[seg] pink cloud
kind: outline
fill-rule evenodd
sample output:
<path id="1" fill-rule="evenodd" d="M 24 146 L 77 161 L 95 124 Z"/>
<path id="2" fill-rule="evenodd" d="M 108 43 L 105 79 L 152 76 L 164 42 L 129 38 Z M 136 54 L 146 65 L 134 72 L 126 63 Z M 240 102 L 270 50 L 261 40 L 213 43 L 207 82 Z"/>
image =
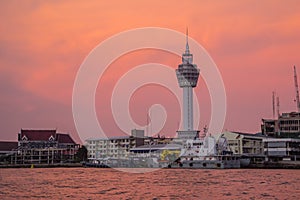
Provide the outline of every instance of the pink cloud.
<path id="1" fill-rule="evenodd" d="M 0 35 L 0 72 L 2 76 L 8 78 L 0 80 L 1 84 L 6 84 L 5 92 L 1 92 L 1 98 L 5 103 L 5 108 L 19 108 L 13 111 L 28 118 L 28 125 L 33 126 L 35 121 L 38 126 L 55 126 L 53 120 L 48 123 L 39 121 L 33 110 L 37 109 L 41 112 L 38 117 L 47 120 L 51 112 L 55 117 L 52 105 L 57 105 L 68 110 L 67 116 L 57 109 L 60 122 L 66 119 L 62 126 L 66 129 L 75 130 L 70 109 L 73 83 L 78 69 L 82 61 L 95 46 L 112 35 L 128 29 L 147 26 L 157 26 L 169 28 L 184 32 L 187 25 L 190 31 L 190 36 L 194 38 L 207 49 L 219 67 L 224 80 L 228 98 L 228 113 L 225 128 L 249 131 L 259 131 L 260 118 L 271 114 L 270 97 L 272 90 L 276 90 L 282 99 L 282 111 L 292 111 L 296 105 L 290 100 L 294 98 L 292 76 L 292 65 L 299 66 L 300 61 L 298 53 L 300 49 L 299 24 L 299 14 L 300 6 L 297 1 L 265 1 L 261 2 L 245 1 L 223 1 L 219 2 L 201 1 L 183 2 L 179 4 L 167 1 L 156 1 L 146 2 L 134 1 L 130 2 L 98 1 L 50 1 L 42 1 L 38 3 L 34 1 L 11 1 L 0 3 L 1 18 Z M 104 92 L 105 97 L 109 96 L 111 88 L 118 78 L 133 66 L 145 62 L 158 62 L 167 64 L 175 68 L 180 63 L 180 58 L 150 51 L 143 54 L 136 52 L 113 63 L 112 68 L 100 82 L 98 89 Z M 209 122 L 210 108 L 209 94 L 204 84 L 201 80 L 196 92 L 201 100 L 201 105 L 203 112 L 201 126 Z M 139 105 L 142 110 L 133 115 L 140 124 L 143 120 L 145 107 L 149 106 L 150 101 L 143 104 L 137 103 L 143 95 L 137 93 L 134 103 Z M 5 132 L 14 132 L 27 124 L 22 122 L 22 117 L 14 122 L 8 120 L 4 125 L 12 128 L 6 128 Z M 170 131 L 175 130 L 177 117 L 174 117 L 168 125 Z M 119 134 L 119 130 L 109 123 L 106 130 Z M 17 98 L 24 95 L 29 96 L 25 102 Z M 106 102 L 98 108 L 108 111 Z M 102 116 L 105 122 L 111 121 L 111 116 Z M 1 135 L 2 138 L 9 138 L 12 136 Z M 5 116 L 0 114 L 0 118 L 4 120 Z M 109 89 L 102 89 L 107 85 Z M 37 101 L 41 104 L 36 107 Z"/>

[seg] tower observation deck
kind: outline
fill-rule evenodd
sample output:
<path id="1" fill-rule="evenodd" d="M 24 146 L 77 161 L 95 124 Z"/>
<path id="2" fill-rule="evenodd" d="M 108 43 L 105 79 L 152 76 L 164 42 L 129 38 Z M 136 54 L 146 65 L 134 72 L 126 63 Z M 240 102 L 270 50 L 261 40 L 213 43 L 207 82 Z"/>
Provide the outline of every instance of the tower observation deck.
<path id="1" fill-rule="evenodd" d="M 188 41 L 188 33 L 187 31 L 186 38 L 186 47 L 185 51 L 182 55 L 182 63 L 178 65 L 178 67 L 176 70 L 176 74 L 178 81 L 179 87 L 183 88 L 183 111 L 182 109 L 183 117 L 183 130 L 177 131 L 178 135 L 178 138 L 185 139 L 192 139 L 196 137 L 198 137 L 199 131 L 193 129 L 193 88 L 197 86 L 198 79 L 200 72 L 200 71 L 196 64 L 193 64 L 193 55 L 190 53 Z"/>

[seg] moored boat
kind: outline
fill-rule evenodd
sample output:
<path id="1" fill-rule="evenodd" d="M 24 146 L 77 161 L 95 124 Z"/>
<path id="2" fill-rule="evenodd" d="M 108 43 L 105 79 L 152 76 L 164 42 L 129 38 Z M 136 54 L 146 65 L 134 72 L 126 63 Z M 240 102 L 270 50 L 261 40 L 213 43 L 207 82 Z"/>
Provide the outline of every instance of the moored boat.
<path id="1" fill-rule="evenodd" d="M 193 140 L 187 140 L 182 149 L 181 148 L 181 153 L 178 159 L 171 163 L 169 163 L 168 168 L 191 168 L 212 169 L 221 169 L 236 168 L 240 168 L 241 164 L 239 155 L 235 155 L 228 149 L 227 142 L 226 138 L 219 138 L 217 143 L 215 138 L 211 136 L 206 136 L 204 139 L 196 138 Z"/>

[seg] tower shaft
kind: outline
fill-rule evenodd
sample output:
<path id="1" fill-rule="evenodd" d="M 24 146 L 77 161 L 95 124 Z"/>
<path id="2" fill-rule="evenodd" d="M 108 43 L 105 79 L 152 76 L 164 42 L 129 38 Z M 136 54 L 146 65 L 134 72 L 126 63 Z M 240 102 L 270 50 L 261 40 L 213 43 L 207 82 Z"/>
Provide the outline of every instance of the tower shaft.
<path id="1" fill-rule="evenodd" d="M 186 130 L 193 130 L 193 91 L 192 87 L 184 87 L 183 90 L 183 129 Z"/>

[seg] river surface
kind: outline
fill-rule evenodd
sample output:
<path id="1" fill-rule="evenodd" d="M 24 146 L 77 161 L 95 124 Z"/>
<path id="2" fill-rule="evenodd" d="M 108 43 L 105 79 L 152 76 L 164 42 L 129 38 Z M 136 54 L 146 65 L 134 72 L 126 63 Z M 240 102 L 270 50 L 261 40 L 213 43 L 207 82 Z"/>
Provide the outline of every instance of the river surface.
<path id="1" fill-rule="evenodd" d="M 132 173 L 124 172 L 112 169 L 90 168 L 35 168 L 33 169 L 0 169 L 0 199 L 103 199 L 281 199 L 300 199 L 300 170 L 282 170 L 250 169 L 214 170 L 203 170 L 163 169 L 146 173 Z"/>

